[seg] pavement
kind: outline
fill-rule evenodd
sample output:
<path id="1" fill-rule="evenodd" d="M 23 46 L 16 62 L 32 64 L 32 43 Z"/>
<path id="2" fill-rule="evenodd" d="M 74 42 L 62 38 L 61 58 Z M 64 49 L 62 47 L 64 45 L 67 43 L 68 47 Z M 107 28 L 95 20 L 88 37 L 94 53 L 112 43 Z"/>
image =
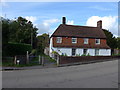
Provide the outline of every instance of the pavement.
<path id="1" fill-rule="evenodd" d="M 111 61 L 95 63 L 81 65 L 77 65 L 66 67 L 60 67 L 52 68 L 40 69 L 18 70 L 6 71 L 2 71 L 2 88 L 118 88 L 118 60 L 114 60 L 112 61 Z"/>

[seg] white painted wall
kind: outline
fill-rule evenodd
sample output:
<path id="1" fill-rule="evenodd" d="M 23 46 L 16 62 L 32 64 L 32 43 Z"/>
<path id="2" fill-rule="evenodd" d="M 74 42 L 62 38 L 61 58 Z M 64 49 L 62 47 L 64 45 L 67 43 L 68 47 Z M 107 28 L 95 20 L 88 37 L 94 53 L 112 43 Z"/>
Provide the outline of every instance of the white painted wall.
<path id="1" fill-rule="evenodd" d="M 111 49 L 100 49 L 99 51 L 99 55 L 101 55 L 106 56 L 111 55 Z"/>
<path id="2" fill-rule="evenodd" d="M 61 53 L 66 54 L 68 55 L 66 56 L 71 56 L 72 54 L 72 48 L 53 48 L 53 50 L 57 52 L 61 55 L 63 54 Z M 111 49 L 99 49 L 99 55 L 103 56 L 107 56 L 111 55 Z M 81 48 L 76 48 L 76 54 L 78 55 L 82 55 L 83 53 L 83 49 Z M 89 53 L 89 55 L 94 56 L 95 56 L 95 49 L 88 49 L 87 54 Z"/>

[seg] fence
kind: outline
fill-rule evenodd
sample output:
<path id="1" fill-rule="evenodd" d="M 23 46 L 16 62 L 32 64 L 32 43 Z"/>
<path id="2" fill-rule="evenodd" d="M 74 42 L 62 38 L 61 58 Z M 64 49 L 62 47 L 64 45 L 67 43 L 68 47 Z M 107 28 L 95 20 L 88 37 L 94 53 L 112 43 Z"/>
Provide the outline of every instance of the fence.
<path id="1" fill-rule="evenodd" d="M 68 56 L 59 56 L 59 64 L 66 64 L 80 62 L 87 62 L 92 61 L 103 60 L 107 59 L 120 58 L 120 56 L 74 56 L 76 57 Z"/>
<path id="2" fill-rule="evenodd" d="M 44 65 L 50 63 L 49 58 L 49 57 L 44 56 L 40 55 L 42 56 L 38 55 L 37 56 L 31 55 L 26 56 L 28 55 L 17 55 L 14 57 L 3 57 L 2 60 L 2 64 L 3 62 L 5 66 L 6 64 L 13 65 L 17 65 L 15 64 L 19 65 L 23 65 L 27 64 L 32 65 Z"/>

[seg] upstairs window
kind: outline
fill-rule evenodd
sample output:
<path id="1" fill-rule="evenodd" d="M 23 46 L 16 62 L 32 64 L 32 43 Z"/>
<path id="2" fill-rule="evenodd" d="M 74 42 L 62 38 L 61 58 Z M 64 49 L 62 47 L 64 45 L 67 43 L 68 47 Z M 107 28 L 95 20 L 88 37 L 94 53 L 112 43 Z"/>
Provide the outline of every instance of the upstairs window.
<path id="1" fill-rule="evenodd" d="M 57 43 L 62 43 L 62 37 L 57 37 L 56 40 Z"/>
<path id="2" fill-rule="evenodd" d="M 84 38 L 84 44 L 88 44 L 88 38 Z"/>
<path id="3" fill-rule="evenodd" d="M 77 38 L 72 38 L 72 43 L 77 43 Z"/>
<path id="4" fill-rule="evenodd" d="M 95 39 L 95 44 L 100 44 L 100 39 Z"/>

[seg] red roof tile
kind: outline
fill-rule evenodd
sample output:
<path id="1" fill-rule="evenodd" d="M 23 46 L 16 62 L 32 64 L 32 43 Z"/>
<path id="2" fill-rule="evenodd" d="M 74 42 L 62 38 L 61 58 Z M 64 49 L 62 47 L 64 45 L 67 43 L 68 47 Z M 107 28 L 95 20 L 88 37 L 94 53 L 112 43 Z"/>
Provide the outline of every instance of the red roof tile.
<path id="1" fill-rule="evenodd" d="M 60 36 L 58 37 L 73 37 L 88 38 L 97 38 L 104 39 L 102 38 L 106 39 L 106 37 L 103 30 L 102 30 L 97 27 L 93 27 L 83 26 L 71 25 L 61 24 L 52 35 L 52 36 L 56 37 Z"/>

